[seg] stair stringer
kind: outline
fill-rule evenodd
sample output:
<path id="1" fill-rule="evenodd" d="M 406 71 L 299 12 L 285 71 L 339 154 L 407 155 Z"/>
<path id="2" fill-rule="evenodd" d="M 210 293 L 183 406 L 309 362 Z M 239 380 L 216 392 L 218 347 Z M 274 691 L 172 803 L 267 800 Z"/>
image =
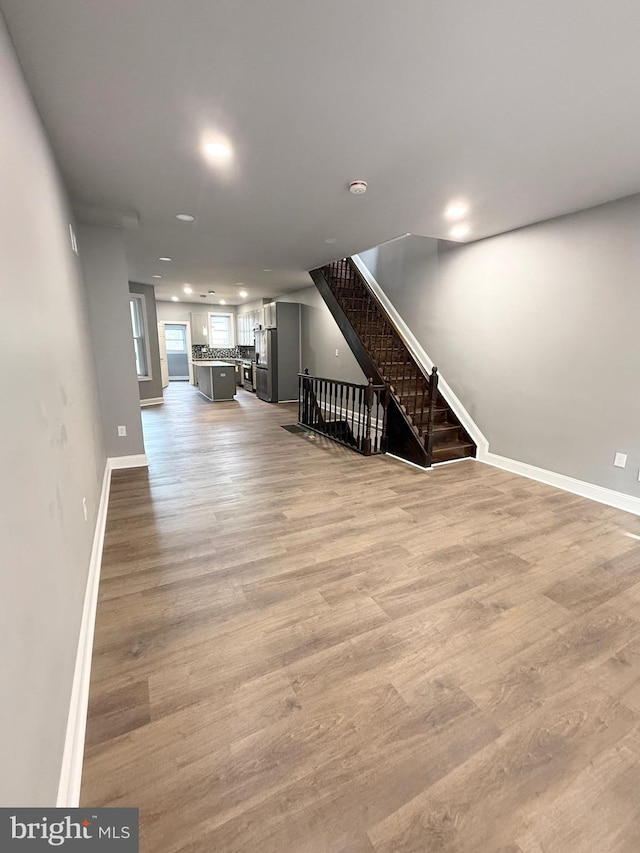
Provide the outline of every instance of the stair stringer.
<path id="1" fill-rule="evenodd" d="M 350 257 L 354 264 L 375 296 L 381 304 L 403 339 L 405 345 L 418 365 L 427 376 L 431 373 L 434 363 L 417 339 L 362 259 L 357 254 Z M 489 451 L 489 442 L 460 400 L 448 384 L 439 369 L 439 379 L 438 390 L 477 447 L 476 458 L 485 459 Z"/>

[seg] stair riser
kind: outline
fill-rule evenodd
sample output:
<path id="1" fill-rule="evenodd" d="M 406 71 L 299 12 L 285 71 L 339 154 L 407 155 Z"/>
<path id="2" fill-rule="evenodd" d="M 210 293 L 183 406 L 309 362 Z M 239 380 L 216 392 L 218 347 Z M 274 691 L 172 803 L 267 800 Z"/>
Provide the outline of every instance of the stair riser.
<path id="1" fill-rule="evenodd" d="M 407 413 L 412 419 L 413 424 L 418 430 L 422 431 L 426 429 L 428 419 L 428 415 L 426 411 L 422 420 L 419 412 L 412 414 L 409 410 Z M 447 410 L 439 410 L 434 413 L 434 424 L 442 424 L 446 422 L 448 413 Z"/>
<path id="2" fill-rule="evenodd" d="M 434 430 L 434 446 L 446 442 L 461 440 L 460 429 L 457 425 L 452 425 L 442 429 Z"/>
<path id="3" fill-rule="evenodd" d="M 460 447 L 454 448 L 447 448 L 446 451 L 440 450 L 434 446 L 432 454 L 432 464 L 437 462 L 450 461 L 457 459 L 470 458 L 475 455 L 475 449 L 473 446 L 461 445 Z"/>

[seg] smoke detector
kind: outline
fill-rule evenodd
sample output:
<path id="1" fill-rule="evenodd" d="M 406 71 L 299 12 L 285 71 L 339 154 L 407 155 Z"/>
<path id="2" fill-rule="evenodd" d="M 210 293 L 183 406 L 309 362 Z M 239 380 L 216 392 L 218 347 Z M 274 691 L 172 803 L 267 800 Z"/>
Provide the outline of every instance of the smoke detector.
<path id="1" fill-rule="evenodd" d="M 364 194 L 367 190 L 367 182 L 362 180 L 356 180 L 349 183 L 349 189 L 352 194 Z"/>

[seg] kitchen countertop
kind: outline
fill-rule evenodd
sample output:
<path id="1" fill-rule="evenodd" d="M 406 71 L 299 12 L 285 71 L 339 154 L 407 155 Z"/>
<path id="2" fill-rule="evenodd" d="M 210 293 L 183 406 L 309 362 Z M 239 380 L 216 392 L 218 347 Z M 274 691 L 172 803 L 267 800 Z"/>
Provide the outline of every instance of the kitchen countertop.
<path id="1" fill-rule="evenodd" d="M 234 362 L 230 361 L 212 360 L 195 360 L 191 362 L 196 366 L 211 367 L 226 367 L 233 366 Z"/>

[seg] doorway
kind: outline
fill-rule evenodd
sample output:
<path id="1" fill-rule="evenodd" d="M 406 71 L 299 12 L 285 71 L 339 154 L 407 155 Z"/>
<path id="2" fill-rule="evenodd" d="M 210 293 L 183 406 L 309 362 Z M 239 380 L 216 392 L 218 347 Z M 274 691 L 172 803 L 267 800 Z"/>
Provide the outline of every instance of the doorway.
<path id="1" fill-rule="evenodd" d="M 189 381 L 189 358 L 187 326 L 187 322 L 165 322 L 165 339 L 169 381 Z"/>

